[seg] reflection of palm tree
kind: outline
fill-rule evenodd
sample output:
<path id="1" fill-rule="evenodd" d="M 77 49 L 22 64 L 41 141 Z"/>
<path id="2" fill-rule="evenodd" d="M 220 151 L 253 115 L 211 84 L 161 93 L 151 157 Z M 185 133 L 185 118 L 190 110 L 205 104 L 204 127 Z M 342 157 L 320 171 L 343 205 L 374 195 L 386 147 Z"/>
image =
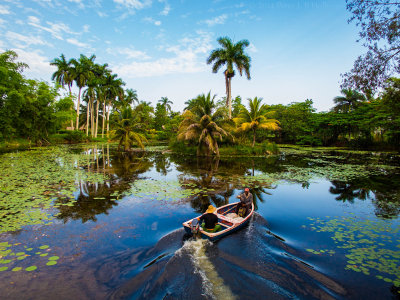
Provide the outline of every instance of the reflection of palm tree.
<path id="1" fill-rule="evenodd" d="M 156 166 L 156 171 L 160 173 L 165 176 L 167 175 L 170 170 L 170 164 L 171 166 L 169 159 L 164 155 L 160 153 L 156 153 L 154 158 L 155 168 Z"/>
<path id="2" fill-rule="evenodd" d="M 262 187 L 251 187 L 250 190 L 253 196 L 253 202 L 255 211 L 256 210 L 258 210 L 258 202 L 264 203 L 263 194 L 272 195 L 272 194 L 267 191 L 266 188 Z M 270 189 L 276 187 L 267 187 Z"/>
<path id="3" fill-rule="evenodd" d="M 361 188 L 350 182 L 334 181 L 331 182 L 333 186 L 328 189 L 331 194 L 338 195 L 335 199 L 340 201 L 354 203 L 354 199 L 356 198 L 361 200 L 365 200 L 370 197 L 369 196 L 369 190 L 362 188 Z"/>

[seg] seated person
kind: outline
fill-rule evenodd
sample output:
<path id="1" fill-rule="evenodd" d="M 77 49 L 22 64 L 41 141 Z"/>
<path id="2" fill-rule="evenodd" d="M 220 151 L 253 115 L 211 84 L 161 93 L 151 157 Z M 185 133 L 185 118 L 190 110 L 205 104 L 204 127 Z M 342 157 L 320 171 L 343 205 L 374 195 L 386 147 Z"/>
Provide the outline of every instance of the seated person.
<path id="1" fill-rule="evenodd" d="M 217 224 L 218 222 L 218 218 L 214 213 L 216 210 L 215 206 L 209 205 L 208 209 L 206 210 L 205 214 L 202 215 L 199 220 L 203 229 L 204 230 L 208 232 L 216 232 L 220 230 L 221 229 L 221 225 Z"/>
<path id="2" fill-rule="evenodd" d="M 251 207 L 253 200 L 253 195 L 249 192 L 249 188 L 245 188 L 245 189 L 244 193 L 241 194 L 236 197 L 240 199 L 240 203 L 237 205 L 236 210 L 236 214 L 239 216 L 244 218 L 248 214 L 251 209 Z"/>

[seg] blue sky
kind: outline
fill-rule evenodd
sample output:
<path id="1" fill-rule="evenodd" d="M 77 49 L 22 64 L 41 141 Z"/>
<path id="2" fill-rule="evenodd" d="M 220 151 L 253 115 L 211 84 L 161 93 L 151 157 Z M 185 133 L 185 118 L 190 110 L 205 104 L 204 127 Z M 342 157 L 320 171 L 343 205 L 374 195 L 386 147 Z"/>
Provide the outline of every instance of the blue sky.
<path id="1" fill-rule="evenodd" d="M 48 63 L 62 53 L 69 58 L 95 54 L 97 63 L 108 63 L 111 69 L 126 82 L 126 88 L 136 89 L 140 100 L 151 101 L 154 105 L 161 97 L 166 96 L 173 101 L 175 110 L 182 110 L 185 101 L 201 93 L 210 91 L 220 97 L 225 95 L 224 77 L 222 71 L 216 74 L 211 73 L 211 66 L 206 64 L 206 59 L 212 49 L 218 47 L 216 39 L 221 36 L 228 36 L 235 40 L 248 39 L 251 43 L 247 51 L 252 59 L 251 80 L 236 75 L 232 81 L 232 95 L 241 95 L 243 99 L 256 96 L 263 97 L 266 104 L 288 103 L 312 98 L 318 111 L 327 110 L 333 106 L 332 98 L 340 94 L 340 74 L 349 70 L 357 56 L 365 51 L 357 41 L 358 31 L 355 25 L 346 23 L 349 17 L 344 0 L 265 0 L 261 1 L 211 0 L 58 0 L 3 0 L 0 5 L 0 52 L 10 48 L 18 53 L 21 61 L 28 63 L 30 67 L 25 73 L 27 77 L 49 81 L 54 70 Z"/>

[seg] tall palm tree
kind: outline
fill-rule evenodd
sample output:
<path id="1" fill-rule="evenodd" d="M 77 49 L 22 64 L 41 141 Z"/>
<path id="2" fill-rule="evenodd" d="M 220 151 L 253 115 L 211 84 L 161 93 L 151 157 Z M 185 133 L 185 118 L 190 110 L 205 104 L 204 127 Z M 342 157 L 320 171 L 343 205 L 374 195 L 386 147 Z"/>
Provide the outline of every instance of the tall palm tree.
<path id="1" fill-rule="evenodd" d="M 338 113 L 342 112 L 343 113 L 348 113 L 352 111 L 359 106 L 360 103 L 366 101 L 366 97 L 362 94 L 357 91 L 350 89 L 343 89 L 341 92 L 343 96 L 338 96 L 333 99 L 334 103 L 336 104 L 332 110 Z"/>
<path id="2" fill-rule="evenodd" d="M 130 106 L 135 103 L 137 104 L 139 103 L 138 94 L 137 96 L 137 91 L 132 89 L 126 89 L 125 94 L 123 98 L 123 106 Z"/>
<path id="3" fill-rule="evenodd" d="M 220 37 L 217 41 L 223 47 L 213 50 L 207 60 L 207 64 L 210 64 L 214 62 L 212 69 L 213 73 L 217 73 L 222 66 L 226 65 L 226 70 L 224 71 L 226 87 L 227 100 L 227 104 L 229 108 L 229 118 L 232 119 L 231 83 L 231 79 L 235 76 L 234 67 L 235 65 L 241 77 L 244 71 L 248 79 L 250 79 L 250 66 L 251 58 L 244 52 L 244 48 L 249 46 L 249 40 L 242 40 L 236 43 L 235 43 L 228 37 Z"/>
<path id="4" fill-rule="evenodd" d="M 221 142 L 223 136 L 231 136 L 223 127 L 226 115 L 226 110 L 223 108 L 216 109 L 215 96 L 211 97 L 210 92 L 207 95 L 203 94 L 198 96 L 195 101 L 195 105 L 191 110 L 187 110 L 183 113 L 184 118 L 179 127 L 178 136 L 178 140 L 194 140 L 198 142 L 197 155 L 199 156 L 203 154 L 203 150 L 204 148 L 207 156 L 209 156 L 211 152 L 217 156 L 219 156 L 218 138 Z"/>
<path id="5" fill-rule="evenodd" d="M 171 101 L 166 97 L 161 97 L 161 99 L 157 101 L 163 106 L 166 111 L 167 112 L 171 112 L 171 105 L 169 105 L 174 103 Z"/>
<path id="6" fill-rule="evenodd" d="M 106 116 L 107 130 L 107 137 L 109 133 L 109 118 L 111 106 L 117 97 L 122 98 L 124 93 L 123 86 L 126 84 L 121 80 L 123 79 L 118 78 L 116 74 L 114 74 L 108 73 L 105 80 L 105 102 L 104 109 L 105 113 L 103 113 L 103 122 L 102 137 L 104 134 L 104 124 L 105 118 Z"/>
<path id="7" fill-rule="evenodd" d="M 239 126 L 238 131 L 246 132 L 251 130 L 253 133 L 253 138 L 252 147 L 254 147 L 256 138 L 256 133 L 257 129 L 271 130 L 274 131 L 280 129 L 279 125 L 279 121 L 267 117 L 272 113 L 265 111 L 267 107 L 263 104 L 261 104 L 262 98 L 255 97 L 254 99 L 249 98 L 249 109 L 243 107 L 239 113 L 238 117 L 234 118 L 234 122 Z"/>
<path id="8" fill-rule="evenodd" d="M 52 75 L 52 80 L 54 80 L 64 88 L 66 84 L 68 86 L 69 94 L 69 95 L 72 100 L 72 93 L 71 88 L 74 80 L 73 75 L 71 71 L 71 61 L 67 61 L 64 54 L 60 54 L 60 58 L 55 58 L 51 63 L 50 61 L 50 65 L 58 67 L 57 68 L 57 69 Z M 71 118 L 71 126 L 73 130 L 73 121 Z"/>
<path id="9" fill-rule="evenodd" d="M 81 54 L 79 60 L 71 59 L 72 69 L 71 67 L 71 72 L 75 82 L 79 89 L 78 96 L 77 111 L 76 124 L 76 128 L 79 129 L 79 115 L 80 109 L 81 91 L 86 85 L 88 80 L 93 76 L 92 69 L 92 65 L 96 56 L 94 55 L 90 56 L 89 58 L 82 54 Z"/>
<path id="10" fill-rule="evenodd" d="M 125 151 L 129 151 L 133 143 L 133 142 L 137 142 L 138 146 L 144 149 L 144 142 L 148 142 L 144 135 L 140 132 L 142 128 L 142 124 L 138 121 L 139 115 L 134 111 L 133 111 L 131 107 L 126 107 L 119 115 L 119 120 L 116 125 L 116 129 L 113 133 L 114 138 L 119 139 L 118 151 L 121 145 L 123 145 Z"/>

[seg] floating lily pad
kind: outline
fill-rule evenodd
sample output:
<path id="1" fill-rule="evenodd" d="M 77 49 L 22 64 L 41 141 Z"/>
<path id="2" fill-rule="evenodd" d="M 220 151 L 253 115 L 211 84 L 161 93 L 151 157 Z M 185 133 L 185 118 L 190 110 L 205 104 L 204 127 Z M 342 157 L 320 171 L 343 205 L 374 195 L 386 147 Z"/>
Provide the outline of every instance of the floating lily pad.
<path id="1" fill-rule="evenodd" d="M 49 257 L 48 260 L 50 260 L 55 261 L 59 259 L 59 257 L 57 256 L 51 256 L 53 257 Z"/>
<path id="2" fill-rule="evenodd" d="M 29 267 L 28 267 L 24 270 L 29 271 L 33 271 L 37 269 L 37 266 L 31 266 Z"/>
<path id="3" fill-rule="evenodd" d="M 57 264 L 57 261 L 53 260 L 51 260 L 47 262 L 46 265 L 50 266 L 53 265 Z"/>

